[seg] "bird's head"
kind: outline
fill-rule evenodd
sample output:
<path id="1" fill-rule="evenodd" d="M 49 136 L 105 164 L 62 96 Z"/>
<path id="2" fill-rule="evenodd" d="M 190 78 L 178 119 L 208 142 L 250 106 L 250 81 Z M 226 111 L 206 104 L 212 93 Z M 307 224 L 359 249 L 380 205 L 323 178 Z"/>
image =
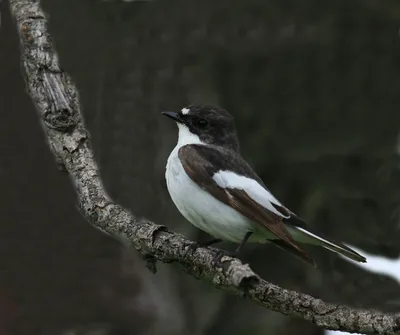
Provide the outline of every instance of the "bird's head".
<path id="1" fill-rule="evenodd" d="M 192 144 L 197 143 L 221 146 L 235 151 L 239 151 L 239 144 L 233 116 L 225 110 L 217 106 L 205 105 L 191 105 L 184 108 L 179 112 L 162 112 L 162 114 L 174 120 L 177 124 L 179 129 L 179 141 L 183 144 Z"/>

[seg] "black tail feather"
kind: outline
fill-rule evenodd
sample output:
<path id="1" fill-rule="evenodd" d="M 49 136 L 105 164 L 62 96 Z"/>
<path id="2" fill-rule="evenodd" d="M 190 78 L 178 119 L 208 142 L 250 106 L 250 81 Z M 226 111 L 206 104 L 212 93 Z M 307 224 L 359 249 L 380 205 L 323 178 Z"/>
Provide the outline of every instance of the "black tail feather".
<path id="1" fill-rule="evenodd" d="M 286 251 L 290 252 L 308 264 L 314 267 L 316 267 L 315 261 L 314 260 L 309 254 L 302 250 L 299 250 L 295 248 L 288 244 L 284 243 L 280 240 L 276 239 L 272 240 L 268 240 L 269 242 L 274 244 L 280 248 Z"/>

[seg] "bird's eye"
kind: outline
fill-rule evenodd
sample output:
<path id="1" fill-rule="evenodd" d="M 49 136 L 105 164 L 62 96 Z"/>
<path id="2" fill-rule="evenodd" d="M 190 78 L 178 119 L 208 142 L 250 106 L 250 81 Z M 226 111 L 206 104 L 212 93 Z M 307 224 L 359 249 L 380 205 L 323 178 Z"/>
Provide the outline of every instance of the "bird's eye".
<path id="1" fill-rule="evenodd" d="M 200 119 L 197 121 L 197 125 L 201 128 L 205 128 L 208 124 L 208 122 L 204 119 Z"/>

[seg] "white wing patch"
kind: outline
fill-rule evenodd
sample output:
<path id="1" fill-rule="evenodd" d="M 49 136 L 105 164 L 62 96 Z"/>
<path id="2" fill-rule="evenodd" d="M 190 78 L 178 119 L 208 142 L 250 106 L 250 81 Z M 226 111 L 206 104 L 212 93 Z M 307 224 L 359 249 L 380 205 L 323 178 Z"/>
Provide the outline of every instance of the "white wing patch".
<path id="1" fill-rule="evenodd" d="M 280 217 L 289 218 L 289 215 L 284 215 L 277 210 L 272 204 L 275 204 L 279 206 L 283 205 L 267 190 L 262 186 L 255 180 L 250 178 L 239 175 L 231 171 L 223 171 L 221 170 L 214 174 L 212 178 L 220 187 L 228 189 L 238 189 L 243 190 L 255 201 L 267 209 Z"/>
<path id="2" fill-rule="evenodd" d="M 189 108 L 183 108 L 181 111 L 183 115 L 185 115 L 189 114 L 190 110 Z"/>

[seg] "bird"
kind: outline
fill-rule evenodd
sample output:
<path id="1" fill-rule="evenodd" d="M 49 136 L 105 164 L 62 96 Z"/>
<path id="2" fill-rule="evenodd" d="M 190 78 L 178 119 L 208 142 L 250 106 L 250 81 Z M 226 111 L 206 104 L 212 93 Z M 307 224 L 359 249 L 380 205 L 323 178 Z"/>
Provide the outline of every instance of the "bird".
<path id="1" fill-rule="evenodd" d="M 316 266 L 314 259 L 301 245 L 308 244 L 319 246 L 358 262 L 366 262 L 366 258 L 342 243 L 335 242 L 331 239 L 311 231 L 307 226 L 304 220 L 286 207 L 275 197 L 248 163 L 241 156 L 238 136 L 233 116 L 226 110 L 218 106 L 193 104 L 186 107 L 177 112 L 165 111 L 161 113 L 174 121 L 178 127 L 178 141 L 167 160 L 165 176 L 168 191 L 173 202 L 179 211 L 190 223 L 207 233 L 213 238 L 208 241 L 198 242 L 197 246 L 206 247 L 224 241 L 239 244 L 233 255 L 237 256 L 246 243 L 271 243 L 291 253 L 312 266 Z"/>

